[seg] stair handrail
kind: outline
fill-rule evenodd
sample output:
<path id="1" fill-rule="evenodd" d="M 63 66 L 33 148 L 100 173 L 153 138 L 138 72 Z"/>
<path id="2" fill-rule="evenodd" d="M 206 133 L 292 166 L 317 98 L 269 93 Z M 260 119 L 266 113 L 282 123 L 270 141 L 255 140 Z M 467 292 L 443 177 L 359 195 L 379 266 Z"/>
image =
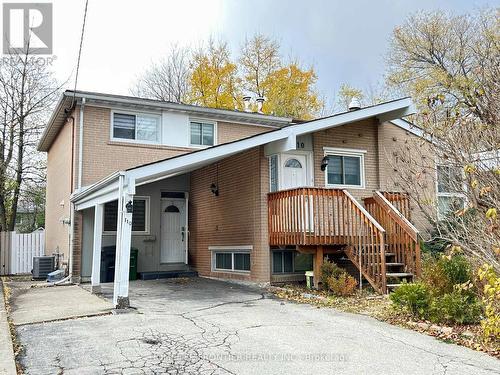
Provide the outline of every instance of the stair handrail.
<path id="1" fill-rule="evenodd" d="M 383 233 L 385 233 L 385 229 L 381 226 L 369 212 L 346 190 L 343 190 L 343 192 L 354 204 L 363 214 L 377 229 Z"/>
<path id="2" fill-rule="evenodd" d="M 376 190 L 373 197 L 375 201 L 383 207 L 385 206 L 387 210 L 387 214 L 394 219 L 394 220 L 406 233 L 414 241 L 415 247 L 414 249 L 415 253 L 415 268 L 412 267 L 413 271 L 418 278 L 421 273 L 420 249 L 419 238 L 419 232 L 417 228 L 403 215 L 399 211 L 382 193 Z"/>
<path id="3" fill-rule="evenodd" d="M 395 207 L 380 191 L 375 191 L 374 199 L 380 202 L 381 201 L 390 209 L 387 213 L 391 216 L 395 216 L 400 219 L 404 223 L 400 223 L 402 228 L 416 241 L 418 240 L 419 230 Z"/>
<path id="4" fill-rule="evenodd" d="M 387 290 L 385 272 L 386 268 L 385 263 L 385 237 L 386 231 L 370 213 L 346 190 L 343 190 L 343 192 L 359 211 L 362 215 L 362 217 L 366 218 L 371 225 L 379 232 L 376 234 L 378 238 L 372 245 L 378 242 L 379 250 L 380 274 L 377 281 L 377 274 L 368 274 L 369 272 L 365 265 L 362 262 L 361 256 L 359 257 L 359 261 L 357 265 L 361 272 L 364 272 L 365 277 L 375 289 L 382 293 L 386 293 Z M 361 238 L 362 233 L 358 233 L 358 238 Z"/>

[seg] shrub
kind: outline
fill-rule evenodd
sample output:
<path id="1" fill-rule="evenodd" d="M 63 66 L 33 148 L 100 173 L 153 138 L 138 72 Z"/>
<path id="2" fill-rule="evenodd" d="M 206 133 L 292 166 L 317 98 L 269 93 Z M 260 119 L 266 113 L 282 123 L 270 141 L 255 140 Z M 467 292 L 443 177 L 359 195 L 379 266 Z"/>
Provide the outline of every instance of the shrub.
<path id="1" fill-rule="evenodd" d="M 491 340 L 498 341 L 500 340 L 500 278 L 494 271 L 492 266 L 486 265 L 479 269 L 478 274 L 480 281 L 484 283 L 482 300 L 485 308 L 485 318 L 480 322 L 483 330 L 483 336 L 486 342 Z"/>
<path id="2" fill-rule="evenodd" d="M 452 293 L 454 289 L 455 285 L 468 283 L 472 277 L 471 269 L 469 263 L 465 257 L 461 255 L 455 255 L 444 255 L 438 258 L 431 256 L 424 258 L 422 280 L 432 292 L 435 296 L 441 296 L 447 293 Z"/>
<path id="3" fill-rule="evenodd" d="M 448 279 L 451 285 L 462 284 L 470 281 L 472 276 L 470 265 L 467 259 L 462 255 L 450 255 L 446 256 L 443 256 L 438 262 L 439 265 Z"/>
<path id="4" fill-rule="evenodd" d="M 430 292 L 427 286 L 423 282 L 409 283 L 403 282 L 390 296 L 391 301 L 400 308 L 409 311 L 414 317 L 424 317 L 427 315 L 429 306 L 430 306 L 431 296 Z"/>
<path id="5" fill-rule="evenodd" d="M 350 275 L 346 272 L 342 271 L 338 277 L 333 276 L 333 275 L 327 278 L 327 283 L 328 289 L 338 296 L 348 296 L 354 294 L 357 286 L 357 281 Z"/>
<path id="6" fill-rule="evenodd" d="M 476 296 L 470 294 L 465 291 L 456 288 L 453 292 L 445 294 L 434 299 L 430 309 L 430 317 L 432 321 L 439 323 L 448 323 L 469 324 L 476 323 L 479 321 L 482 311 L 482 307 Z"/>
<path id="7" fill-rule="evenodd" d="M 328 278 L 333 277 L 338 278 L 343 271 L 344 273 L 343 269 L 338 266 L 333 262 L 328 261 L 326 257 L 321 267 L 321 281 L 322 285 L 324 288 L 328 288 Z"/>

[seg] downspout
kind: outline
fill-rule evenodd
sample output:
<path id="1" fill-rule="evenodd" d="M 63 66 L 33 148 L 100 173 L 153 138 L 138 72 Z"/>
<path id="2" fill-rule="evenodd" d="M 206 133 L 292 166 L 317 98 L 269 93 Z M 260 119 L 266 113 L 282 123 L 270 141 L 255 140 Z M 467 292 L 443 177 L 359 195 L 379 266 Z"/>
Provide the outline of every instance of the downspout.
<path id="1" fill-rule="evenodd" d="M 70 202 L 70 224 L 68 240 L 69 241 L 68 268 L 69 268 L 68 275 L 62 279 L 50 284 L 51 285 L 56 285 L 63 284 L 67 282 L 71 282 L 72 278 L 73 252 L 73 215 L 74 205 Z M 70 190 L 70 194 L 72 194 L 74 190 L 74 155 L 75 133 L 75 119 L 73 115 L 67 116 L 67 120 L 71 120 L 71 153 Z M 70 107 L 65 109 L 65 113 L 68 115 L 73 108 L 74 110 L 74 104 Z"/>
<path id="2" fill-rule="evenodd" d="M 69 244 L 68 265 L 69 269 L 68 276 L 62 280 L 60 280 L 60 283 L 67 281 L 67 280 L 71 282 L 72 278 L 73 254 L 73 215 L 74 205 L 70 202 L 70 224 L 68 240 L 69 240 Z M 71 138 L 71 161 L 70 192 L 70 196 L 74 190 L 74 154 L 75 132 L 75 120 L 74 116 L 71 116 L 72 121 Z"/>
<path id="3" fill-rule="evenodd" d="M 83 126 L 84 107 L 86 100 L 87 99 L 83 98 L 80 106 L 79 121 L 79 145 L 78 174 L 78 190 L 80 190 L 82 186 L 82 182 L 83 150 Z"/>

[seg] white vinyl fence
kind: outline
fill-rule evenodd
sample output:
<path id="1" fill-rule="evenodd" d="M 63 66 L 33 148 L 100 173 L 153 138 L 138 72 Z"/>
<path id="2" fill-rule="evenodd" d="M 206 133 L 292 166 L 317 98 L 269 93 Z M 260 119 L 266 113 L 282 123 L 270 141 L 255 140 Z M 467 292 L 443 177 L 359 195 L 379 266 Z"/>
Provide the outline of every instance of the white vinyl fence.
<path id="1" fill-rule="evenodd" d="M 0 275 L 26 274 L 31 273 L 33 265 L 33 257 L 44 255 L 45 247 L 45 236 L 44 231 L 40 230 L 26 234 L 22 234 L 14 232 L 0 232 Z"/>

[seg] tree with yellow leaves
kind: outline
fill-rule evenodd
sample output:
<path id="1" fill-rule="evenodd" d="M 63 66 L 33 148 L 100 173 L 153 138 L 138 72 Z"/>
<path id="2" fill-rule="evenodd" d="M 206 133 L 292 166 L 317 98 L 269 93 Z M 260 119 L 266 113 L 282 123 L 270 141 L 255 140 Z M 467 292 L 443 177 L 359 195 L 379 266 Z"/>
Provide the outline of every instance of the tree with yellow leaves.
<path id="1" fill-rule="evenodd" d="M 237 66 L 231 61 L 230 54 L 227 43 L 223 42 L 217 43 L 210 39 L 207 47 L 198 49 L 193 55 L 191 66 L 191 74 L 189 78 L 189 82 L 190 88 L 188 94 L 189 101 L 190 103 L 213 108 L 236 109 L 238 105 L 240 95 L 240 80 L 237 75 Z"/>
<path id="2" fill-rule="evenodd" d="M 246 40 L 241 50 L 240 67 L 243 75 L 242 79 L 244 88 L 255 97 L 262 97 L 266 99 L 263 108 L 263 112 L 281 116 L 287 116 L 299 119 L 310 119 L 321 109 L 322 103 L 315 88 L 317 77 L 313 68 L 303 70 L 298 62 L 292 62 L 284 65 L 280 55 L 280 46 L 277 41 L 258 33 L 252 38 Z"/>
<path id="3" fill-rule="evenodd" d="M 297 63 L 293 63 L 271 73 L 262 84 L 267 96 L 267 100 L 264 108 L 269 111 L 278 116 L 288 116 L 298 119 L 307 120 L 312 118 L 321 108 L 322 104 L 316 92 L 312 88 L 317 78 L 312 68 L 308 70 L 302 70 Z"/>

